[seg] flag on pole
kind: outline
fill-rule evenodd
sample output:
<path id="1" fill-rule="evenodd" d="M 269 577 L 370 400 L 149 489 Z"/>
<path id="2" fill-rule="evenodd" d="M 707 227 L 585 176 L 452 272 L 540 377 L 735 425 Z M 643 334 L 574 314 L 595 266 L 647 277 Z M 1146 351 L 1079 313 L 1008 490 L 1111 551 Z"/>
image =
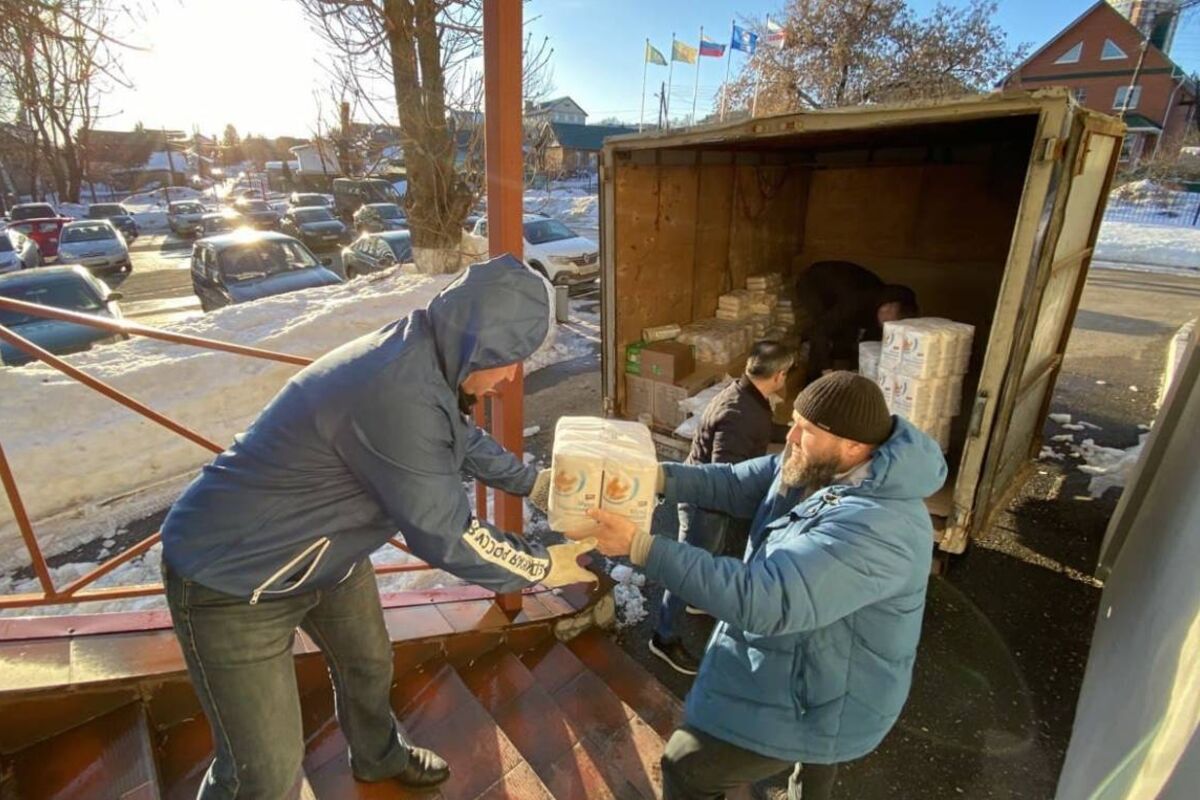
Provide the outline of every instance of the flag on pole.
<path id="1" fill-rule="evenodd" d="M 725 54 L 725 45 L 720 43 L 705 39 L 701 39 L 699 49 L 699 56 L 704 57 L 723 57 Z"/>
<path id="2" fill-rule="evenodd" d="M 782 47 L 785 42 L 785 32 L 782 26 L 768 18 L 766 25 L 765 43 L 775 47 Z"/>
<path id="3" fill-rule="evenodd" d="M 678 61 L 690 64 L 696 64 L 698 52 L 696 48 L 676 39 L 673 44 L 672 51 L 672 61 Z"/>
<path id="4" fill-rule="evenodd" d="M 645 62 L 663 66 L 667 66 L 667 62 L 664 56 L 658 49 L 654 47 L 647 41 L 645 48 Z"/>
<path id="5" fill-rule="evenodd" d="M 756 33 L 736 25 L 733 26 L 730 48 L 740 50 L 752 56 L 755 51 L 758 37 Z"/>

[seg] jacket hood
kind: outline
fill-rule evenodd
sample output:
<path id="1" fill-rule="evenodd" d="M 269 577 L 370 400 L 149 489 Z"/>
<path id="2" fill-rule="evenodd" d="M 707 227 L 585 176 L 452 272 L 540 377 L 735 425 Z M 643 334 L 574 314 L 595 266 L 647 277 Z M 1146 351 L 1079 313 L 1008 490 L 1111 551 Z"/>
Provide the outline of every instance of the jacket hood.
<path id="1" fill-rule="evenodd" d="M 894 425 L 892 434 L 873 454 L 868 475 L 858 489 L 860 493 L 882 498 L 903 499 L 924 499 L 938 491 L 945 482 L 948 472 L 946 462 L 936 442 L 904 418 L 893 415 Z"/>
<path id="2" fill-rule="evenodd" d="M 483 263 L 471 265 L 431 301 L 425 311 L 432 331 L 440 368 L 450 387 L 456 389 L 469 373 L 524 361 L 541 347 L 551 334 L 553 310 L 551 288 L 546 280 L 511 255 L 507 254 Z"/>

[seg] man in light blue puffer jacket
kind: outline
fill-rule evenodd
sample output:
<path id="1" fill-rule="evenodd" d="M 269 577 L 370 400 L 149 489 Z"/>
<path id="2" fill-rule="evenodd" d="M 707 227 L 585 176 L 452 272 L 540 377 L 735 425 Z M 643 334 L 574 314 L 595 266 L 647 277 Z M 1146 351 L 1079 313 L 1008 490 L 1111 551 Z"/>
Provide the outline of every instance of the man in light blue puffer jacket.
<path id="1" fill-rule="evenodd" d="M 302 777 L 303 737 L 292 650 L 296 627 L 304 628 L 325 654 L 335 689 L 337 719 L 349 746 L 350 764 L 355 778 L 427 789 L 447 779 L 449 766 L 434 753 L 411 744 L 391 710 L 392 652 L 369 554 L 399 532 L 415 556 L 472 582 L 500 592 L 596 580 L 575 562 L 591 541 L 544 547 L 475 519 L 461 481 L 465 475 L 545 507 L 550 472 L 527 466 L 473 424 L 467 411 L 475 396 L 490 393 L 545 341 L 551 330 L 552 304 L 549 283 L 510 255 L 468 268 L 420 311 L 336 349 L 295 375 L 232 446 L 202 470 L 169 512 L 162 529 L 164 583 L 172 618 L 197 695 L 212 727 L 215 757 L 200 788 L 201 799 L 292 797 Z"/>
<path id="2" fill-rule="evenodd" d="M 810 800 L 829 798 L 838 763 L 861 757 L 875 749 L 894 724 L 907 698 L 920 633 L 933 540 L 931 522 L 923 500 L 938 490 L 947 477 L 946 463 L 935 442 L 902 418 L 890 416 L 876 384 L 850 372 L 833 372 L 814 382 L 799 395 L 785 453 L 730 465 L 663 464 L 660 491 L 668 502 L 687 502 L 753 521 L 744 561 L 718 557 L 686 544 L 638 530 L 626 519 L 595 511 L 598 528 L 571 534 L 594 536 L 606 555 L 628 555 L 649 577 L 719 620 L 686 703 L 685 724 L 671 737 L 663 757 L 665 798 L 717 798 L 737 786 L 758 782 L 793 767 L 790 794 Z"/>

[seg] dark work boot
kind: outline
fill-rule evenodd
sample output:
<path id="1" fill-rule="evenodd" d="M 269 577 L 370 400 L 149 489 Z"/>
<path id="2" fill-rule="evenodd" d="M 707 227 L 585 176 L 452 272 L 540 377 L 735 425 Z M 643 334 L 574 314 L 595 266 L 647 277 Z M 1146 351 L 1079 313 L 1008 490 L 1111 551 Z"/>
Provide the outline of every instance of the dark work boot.
<path id="1" fill-rule="evenodd" d="M 679 639 L 664 640 L 654 633 L 648 645 L 651 653 L 664 661 L 676 671 L 688 675 L 696 675 L 699 667 L 699 660 L 691 654 Z"/>

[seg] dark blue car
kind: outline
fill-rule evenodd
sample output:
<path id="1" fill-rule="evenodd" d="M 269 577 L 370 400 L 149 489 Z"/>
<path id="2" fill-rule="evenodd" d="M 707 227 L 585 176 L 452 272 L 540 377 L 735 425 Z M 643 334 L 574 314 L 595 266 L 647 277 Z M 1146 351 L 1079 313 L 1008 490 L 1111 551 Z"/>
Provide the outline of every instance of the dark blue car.
<path id="1" fill-rule="evenodd" d="M 0 296 L 62 309 L 118 319 L 122 317 L 117 301 L 122 295 L 111 291 L 107 285 L 80 266 L 54 266 L 0 276 Z M 88 350 L 95 344 L 121 340 L 122 336 L 94 327 L 39 317 L 15 311 L 0 310 L 0 324 L 56 355 L 63 355 Z M 10 367 L 27 363 L 33 358 L 20 349 L 0 341 L 0 363 Z"/>
<path id="2" fill-rule="evenodd" d="M 319 261 L 306 246 L 292 237 L 277 233 L 244 229 L 235 232 L 202 239 L 194 245 L 191 262 L 193 288 L 204 311 L 302 289 L 341 283 L 343 279 L 328 268 L 331 260 Z"/>
<path id="3" fill-rule="evenodd" d="M 86 219 L 108 219 L 122 234 L 127 244 L 131 243 L 139 236 L 139 229 L 131 213 L 122 205 L 118 203 L 94 203 L 88 206 Z"/>

